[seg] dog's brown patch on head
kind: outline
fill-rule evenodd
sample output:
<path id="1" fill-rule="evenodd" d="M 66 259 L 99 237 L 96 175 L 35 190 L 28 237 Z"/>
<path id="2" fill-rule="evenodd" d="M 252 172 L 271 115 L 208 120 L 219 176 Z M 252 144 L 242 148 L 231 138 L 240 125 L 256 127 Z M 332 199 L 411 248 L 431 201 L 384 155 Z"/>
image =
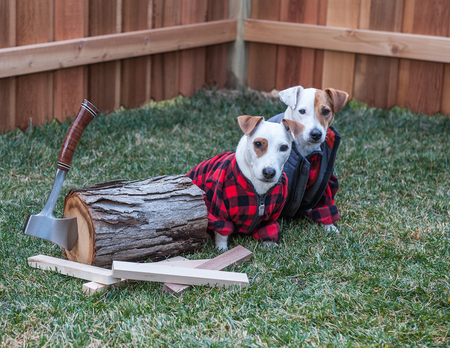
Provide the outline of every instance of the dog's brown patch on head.
<path id="1" fill-rule="evenodd" d="M 314 111 L 315 115 L 319 122 L 325 129 L 329 127 L 332 123 L 334 117 L 333 108 L 333 102 L 331 98 L 327 93 L 322 90 L 316 90 L 315 97 L 314 107 Z"/>
<path id="2" fill-rule="evenodd" d="M 258 158 L 264 155 L 267 151 L 268 147 L 268 143 L 267 139 L 259 137 L 257 138 L 255 138 L 253 142 L 253 146 L 256 154 Z"/>

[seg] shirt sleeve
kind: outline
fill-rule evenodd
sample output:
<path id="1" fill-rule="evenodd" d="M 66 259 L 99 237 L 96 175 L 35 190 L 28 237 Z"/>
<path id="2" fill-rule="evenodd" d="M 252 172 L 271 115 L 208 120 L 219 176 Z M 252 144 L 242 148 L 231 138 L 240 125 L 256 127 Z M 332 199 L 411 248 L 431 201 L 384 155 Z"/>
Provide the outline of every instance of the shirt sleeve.
<path id="1" fill-rule="evenodd" d="M 311 219 L 315 222 L 321 223 L 327 225 L 329 225 L 340 219 L 339 214 L 336 204 L 335 206 L 335 195 L 339 189 L 339 185 L 337 177 L 333 174 L 332 174 L 329 181 L 325 191 L 318 204 L 311 210 L 309 214 Z"/>
<path id="2" fill-rule="evenodd" d="M 231 234 L 234 230 L 234 226 L 233 222 L 216 216 L 209 212 L 208 213 L 208 229 L 215 231 L 222 235 L 227 235 Z"/>

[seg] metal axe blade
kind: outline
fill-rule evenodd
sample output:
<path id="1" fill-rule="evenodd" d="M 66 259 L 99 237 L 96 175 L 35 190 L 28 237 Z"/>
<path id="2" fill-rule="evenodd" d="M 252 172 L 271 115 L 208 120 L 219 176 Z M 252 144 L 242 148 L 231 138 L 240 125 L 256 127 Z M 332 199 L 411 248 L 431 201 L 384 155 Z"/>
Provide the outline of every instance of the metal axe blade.
<path id="1" fill-rule="evenodd" d="M 70 169 L 70 165 L 78 142 L 84 130 L 87 126 L 94 118 L 99 111 L 93 104 L 85 99 L 81 106 L 78 114 L 67 134 L 61 149 L 58 161 L 56 178 L 50 195 L 43 209 L 39 214 L 35 215 L 30 214 L 25 224 L 24 231 L 25 234 L 45 239 L 58 245 L 68 250 L 72 250 L 78 240 L 78 228 L 76 218 L 62 219 L 55 218 L 53 212 L 63 184 L 66 174 Z"/>

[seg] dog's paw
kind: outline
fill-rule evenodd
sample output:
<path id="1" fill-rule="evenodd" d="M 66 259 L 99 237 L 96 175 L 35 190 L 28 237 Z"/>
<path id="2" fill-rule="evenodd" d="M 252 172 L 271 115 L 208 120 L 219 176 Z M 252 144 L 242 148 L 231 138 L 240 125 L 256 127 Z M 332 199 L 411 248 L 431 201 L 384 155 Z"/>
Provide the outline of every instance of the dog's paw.
<path id="1" fill-rule="evenodd" d="M 334 224 L 329 224 L 331 225 L 324 225 L 325 230 L 328 232 L 333 232 L 337 234 L 339 234 L 340 233 L 338 229 Z"/>
<path id="2" fill-rule="evenodd" d="M 273 248 L 278 246 L 279 245 L 275 242 L 271 241 L 263 241 L 263 246 L 267 248 Z"/>
<path id="3" fill-rule="evenodd" d="M 229 250 L 228 249 L 227 243 L 228 237 L 215 232 L 215 245 L 216 249 L 223 251 Z"/>

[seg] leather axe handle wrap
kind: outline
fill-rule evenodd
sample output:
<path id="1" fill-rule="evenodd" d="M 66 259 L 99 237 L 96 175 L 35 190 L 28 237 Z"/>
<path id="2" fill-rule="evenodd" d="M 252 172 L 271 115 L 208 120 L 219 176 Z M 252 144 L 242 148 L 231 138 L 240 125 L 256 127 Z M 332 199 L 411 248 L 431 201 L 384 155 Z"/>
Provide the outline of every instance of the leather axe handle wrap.
<path id="1" fill-rule="evenodd" d="M 63 144 L 61 148 L 60 153 L 58 160 L 57 168 L 67 172 L 70 170 L 70 167 L 74 153 L 82 134 L 85 129 L 89 124 L 95 117 L 99 111 L 94 105 L 85 99 L 82 103 L 78 114 L 76 118 L 72 124 L 64 140 Z"/>

